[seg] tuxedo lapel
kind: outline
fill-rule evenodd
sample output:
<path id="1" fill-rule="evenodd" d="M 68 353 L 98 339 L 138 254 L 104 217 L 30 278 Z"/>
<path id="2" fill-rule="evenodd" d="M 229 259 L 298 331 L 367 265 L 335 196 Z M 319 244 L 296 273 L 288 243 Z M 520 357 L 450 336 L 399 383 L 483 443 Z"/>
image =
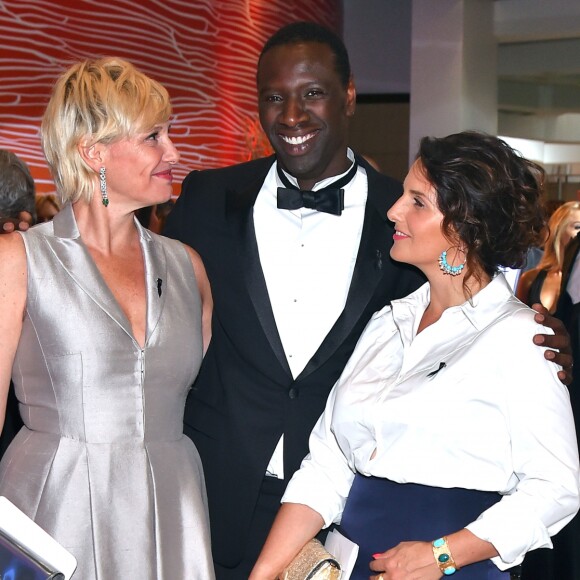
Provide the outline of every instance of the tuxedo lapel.
<path id="1" fill-rule="evenodd" d="M 387 197 L 377 185 L 375 177 L 376 173 L 368 167 L 365 161 L 357 157 L 357 161 L 366 169 L 368 180 L 368 193 L 361 239 L 351 282 L 345 306 L 341 314 L 321 345 L 299 376 L 298 380 L 305 378 L 330 358 L 341 345 L 350 333 L 374 295 L 376 288 L 383 276 L 383 269 L 390 256 L 385 254 L 387 245 L 386 238 L 388 231 L 386 214 L 387 208 Z"/>
<path id="2" fill-rule="evenodd" d="M 345 307 L 329 333 L 300 375 L 297 380 L 304 378 L 318 368 L 334 354 L 351 332 L 372 299 L 377 287 L 383 276 L 383 269 L 389 260 L 387 238 L 389 231 L 387 224 L 386 212 L 388 208 L 388 198 L 377 178 L 378 174 L 362 159 L 357 157 L 357 161 L 366 169 L 368 180 L 368 193 L 360 244 Z M 253 219 L 253 207 L 271 164 L 264 165 L 263 174 L 258 177 L 247 187 L 239 191 L 231 188 L 226 192 L 226 218 L 235 240 L 249 295 L 258 319 L 276 357 L 286 373 L 291 373 L 277 328 L 260 261 Z"/>
<path id="3" fill-rule="evenodd" d="M 271 164 L 265 167 L 265 172 L 253 181 L 248 187 L 241 191 L 228 189 L 226 193 L 226 219 L 230 227 L 235 240 L 241 266 L 246 282 L 248 293 L 263 331 L 266 336 L 275 355 L 285 372 L 291 373 L 276 324 L 269 296 L 265 279 L 259 258 L 259 254 L 253 219 L 253 208 L 257 197 Z"/>

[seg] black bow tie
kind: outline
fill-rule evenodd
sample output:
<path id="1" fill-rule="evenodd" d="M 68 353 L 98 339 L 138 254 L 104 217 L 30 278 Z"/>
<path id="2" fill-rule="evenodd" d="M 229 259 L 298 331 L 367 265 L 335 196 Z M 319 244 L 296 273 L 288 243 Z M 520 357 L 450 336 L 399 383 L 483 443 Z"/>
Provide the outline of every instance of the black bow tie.
<path id="1" fill-rule="evenodd" d="M 277 207 L 281 209 L 294 210 L 304 207 L 318 211 L 340 216 L 344 207 L 344 189 L 341 188 L 349 183 L 357 172 L 358 165 L 355 161 L 351 169 L 340 179 L 317 191 L 301 190 L 290 182 L 278 164 L 277 169 L 278 176 L 285 187 L 278 187 L 277 192 Z"/>

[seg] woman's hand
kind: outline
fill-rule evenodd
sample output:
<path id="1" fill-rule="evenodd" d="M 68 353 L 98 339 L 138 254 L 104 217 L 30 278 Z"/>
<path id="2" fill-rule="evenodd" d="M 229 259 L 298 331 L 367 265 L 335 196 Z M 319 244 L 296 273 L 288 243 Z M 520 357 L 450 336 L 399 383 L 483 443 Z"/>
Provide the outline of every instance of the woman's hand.
<path id="1" fill-rule="evenodd" d="M 443 576 L 435 560 L 431 544 L 427 542 L 410 541 L 412 542 L 403 542 L 381 554 L 375 554 L 374 559 L 370 564 L 370 568 L 379 574 L 370 577 L 374 580 L 437 580 Z"/>

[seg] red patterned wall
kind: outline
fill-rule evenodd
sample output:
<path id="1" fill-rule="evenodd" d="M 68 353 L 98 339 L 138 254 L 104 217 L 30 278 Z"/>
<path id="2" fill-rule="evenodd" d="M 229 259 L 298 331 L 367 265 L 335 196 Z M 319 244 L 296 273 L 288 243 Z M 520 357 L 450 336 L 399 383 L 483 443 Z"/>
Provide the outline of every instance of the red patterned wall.
<path id="1" fill-rule="evenodd" d="M 317 21 L 340 32 L 342 24 L 342 1 L 337 0 L 118 0 L 107 2 L 92 0 L 0 0 L 0 147 L 12 150 L 29 164 L 40 192 L 52 191 L 53 187 L 40 147 L 38 131 L 43 110 L 55 79 L 71 61 L 102 55 L 116 55 L 131 61 L 148 74 L 163 83 L 171 94 L 175 114 L 173 136 L 182 156 L 177 176 L 178 184 L 189 170 L 227 165 L 264 154 L 266 145 L 257 121 L 255 85 L 255 68 L 260 49 L 266 38 L 282 25 L 297 20 Z"/>

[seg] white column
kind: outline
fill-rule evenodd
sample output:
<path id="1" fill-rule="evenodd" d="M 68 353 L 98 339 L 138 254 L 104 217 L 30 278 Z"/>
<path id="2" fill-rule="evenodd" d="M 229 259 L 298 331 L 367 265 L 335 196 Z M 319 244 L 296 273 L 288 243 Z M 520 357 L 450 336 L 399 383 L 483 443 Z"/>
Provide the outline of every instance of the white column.
<path id="1" fill-rule="evenodd" d="M 410 111 L 410 161 L 414 159 L 421 137 L 428 135 L 440 137 L 459 131 L 474 129 L 497 134 L 497 45 L 494 35 L 494 2 L 487 0 L 413 0 L 412 22 Z"/>

